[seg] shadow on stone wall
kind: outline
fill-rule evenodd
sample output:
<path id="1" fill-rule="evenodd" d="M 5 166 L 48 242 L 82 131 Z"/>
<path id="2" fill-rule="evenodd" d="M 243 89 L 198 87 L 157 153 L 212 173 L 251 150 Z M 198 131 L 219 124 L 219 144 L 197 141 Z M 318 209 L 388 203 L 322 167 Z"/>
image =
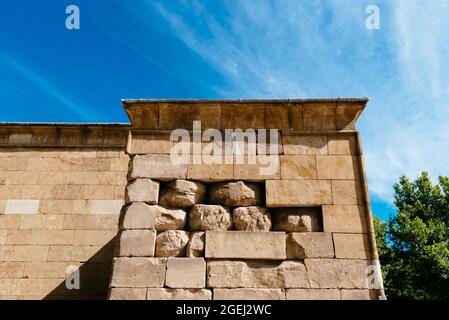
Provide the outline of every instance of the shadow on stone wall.
<path id="1" fill-rule="evenodd" d="M 67 289 L 65 281 L 61 283 L 44 298 L 44 300 L 87 300 L 92 299 L 99 300 L 103 300 L 107 298 L 112 270 L 112 262 L 113 258 L 115 237 L 104 246 L 79 268 L 80 280 L 80 289 L 75 289 L 71 290 Z"/>

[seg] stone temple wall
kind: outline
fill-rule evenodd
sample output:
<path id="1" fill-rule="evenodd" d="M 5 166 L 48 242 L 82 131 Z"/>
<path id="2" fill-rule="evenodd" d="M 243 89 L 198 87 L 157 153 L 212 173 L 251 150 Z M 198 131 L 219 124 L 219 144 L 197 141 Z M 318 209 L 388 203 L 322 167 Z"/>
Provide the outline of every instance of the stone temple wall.
<path id="1" fill-rule="evenodd" d="M 359 135 L 355 129 L 355 124 L 367 100 L 333 100 L 271 101 L 124 101 L 132 126 L 126 147 L 131 160 L 126 191 L 126 203 L 121 214 L 109 295 L 109 299 L 346 299 L 378 299 L 384 297 L 380 279 L 375 278 L 378 262 Z M 258 140 L 254 145 L 245 137 L 240 145 L 236 140 L 226 140 L 226 130 L 238 128 L 258 133 L 266 129 L 277 129 L 276 139 Z M 210 129 L 218 129 L 223 135 L 212 144 L 203 135 Z M 267 173 L 262 170 L 268 163 L 264 148 L 276 151 L 269 156 L 274 169 Z M 184 161 L 176 162 L 172 156 L 174 149 L 184 151 Z M 175 129 L 185 129 L 187 139 L 171 136 Z M 218 155 L 213 162 L 204 160 L 212 149 Z M 257 155 L 252 163 L 249 159 L 254 149 Z M 197 130 L 194 121 L 200 121 L 201 129 Z M 231 155 L 225 151 L 227 144 L 232 151 Z"/>
<path id="2" fill-rule="evenodd" d="M 351 299 L 377 299 L 383 297 L 381 279 L 374 277 L 379 268 L 360 140 L 355 124 L 366 103 L 366 99 L 311 99 L 307 100 L 224 101 L 204 100 L 124 100 L 124 106 L 132 124 L 0 124 L 0 299 Z M 243 141 L 228 140 L 226 129 L 243 129 L 245 134 L 266 132 L 267 139 L 258 139 L 254 145 L 246 135 Z M 209 163 L 206 156 L 218 146 L 223 146 L 222 154 Z M 173 150 L 184 151 L 185 156 L 180 163 L 172 158 Z M 171 139 L 170 134 L 186 133 L 190 141 Z M 211 145 L 207 136 L 222 134 Z M 198 143 L 198 135 L 205 140 Z"/>
<path id="3" fill-rule="evenodd" d="M 125 189 L 129 158 L 125 151 L 128 126 L 58 125 L 7 125 L 0 125 L 0 299 L 104 299 L 108 291 L 114 239 L 117 233 L 118 217 L 124 202 Z M 79 268 L 80 286 L 78 290 L 68 290 L 65 281 L 71 268 Z"/>

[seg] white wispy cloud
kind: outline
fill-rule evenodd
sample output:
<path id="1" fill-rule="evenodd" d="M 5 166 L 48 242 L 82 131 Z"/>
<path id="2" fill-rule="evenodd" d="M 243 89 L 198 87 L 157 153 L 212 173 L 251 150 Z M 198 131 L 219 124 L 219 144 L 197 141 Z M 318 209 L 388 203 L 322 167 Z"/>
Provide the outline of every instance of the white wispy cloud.
<path id="1" fill-rule="evenodd" d="M 2 51 L 0 51 L 0 64 L 12 71 L 11 75 L 24 79 L 36 87 L 44 93 L 60 102 L 62 108 L 66 107 L 77 114 L 82 119 L 89 121 L 99 116 L 97 111 L 93 108 L 68 94 L 64 93 L 53 84 L 24 64 Z M 11 88 L 10 94 L 14 93 L 13 89 L 18 93 L 22 92 L 19 88 Z M 39 107 L 39 102 L 36 100 L 36 107 Z"/>
<path id="2" fill-rule="evenodd" d="M 412 178 L 424 170 L 429 170 L 432 176 L 449 175 L 449 128 L 447 121 L 449 114 L 449 11 L 449 1 L 430 2 L 419 0 L 397 1 L 376 1 L 381 13 L 381 29 L 377 31 L 367 30 L 364 23 L 366 17 L 365 10 L 370 1 L 355 2 L 350 0 L 328 1 L 321 0 L 309 1 L 282 0 L 274 1 L 226 1 L 213 10 L 203 3 L 184 0 L 180 6 L 161 2 L 146 2 L 164 18 L 174 34 L 188 47 L 221 73 L 229 85 L 213 88 L 224 97 L 285 97 L 368 96 L 371 100 L 359 123 L 363 138 L 369 184 L 372 195 L 379 200 L 391 202 L 393 193 L 392 186 L 403 173 Z"/>

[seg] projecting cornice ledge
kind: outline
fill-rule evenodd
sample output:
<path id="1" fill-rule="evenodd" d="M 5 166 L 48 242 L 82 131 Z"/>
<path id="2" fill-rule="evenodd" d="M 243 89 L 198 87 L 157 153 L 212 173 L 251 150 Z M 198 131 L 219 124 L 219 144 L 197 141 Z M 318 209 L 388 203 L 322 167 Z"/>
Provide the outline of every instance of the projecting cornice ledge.
<path id="1" fill-rule="evenodd" d="M 220 129 L 236 128 L 271 129 L 306 131 L 355 131 L 355 125 L 368 100 L 367 98 L 337 98 L 335 99 L 286 99 L 264 100 L 167 100 L 127 99 L 121 101 L 130 120 L 133 129 L 148 129 L 171 130 L 180 128 L 192 129 L 193 121 L 201 121 L 201 129 L 213 128 Z"/>

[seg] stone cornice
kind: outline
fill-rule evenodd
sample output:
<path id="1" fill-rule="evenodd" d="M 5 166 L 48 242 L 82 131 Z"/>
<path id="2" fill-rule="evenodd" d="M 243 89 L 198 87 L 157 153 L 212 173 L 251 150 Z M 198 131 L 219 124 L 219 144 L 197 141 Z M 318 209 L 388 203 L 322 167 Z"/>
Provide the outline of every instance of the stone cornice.
<path id="1" fill-rule="evenodd" d="M 126 146 L 128 133 L 130 126 L 127 124 L 74 124 L 52 123 L 0 123 L 0 147 L 97 147 L 118 147 L 123 148 Z"/>
<path id="2" fill-rule="evenodd" d="M 355 131 L 355 124 L 369 99 L 365 98 L 337 98 L 335 99 L 284 99 L 262 100 L 192 100 L 188 99 L 174 100 L 159 99 L 155 100 L 147 99 L 123 99 L 122 103 L 134 129 L 150 129 L 171 130 L 179 128 L 191 129 L 194 120 L 201 121 L 203 129 L 210 128 L 222 129 L 233 128 L 273 129 L 305 131 Z"/>

